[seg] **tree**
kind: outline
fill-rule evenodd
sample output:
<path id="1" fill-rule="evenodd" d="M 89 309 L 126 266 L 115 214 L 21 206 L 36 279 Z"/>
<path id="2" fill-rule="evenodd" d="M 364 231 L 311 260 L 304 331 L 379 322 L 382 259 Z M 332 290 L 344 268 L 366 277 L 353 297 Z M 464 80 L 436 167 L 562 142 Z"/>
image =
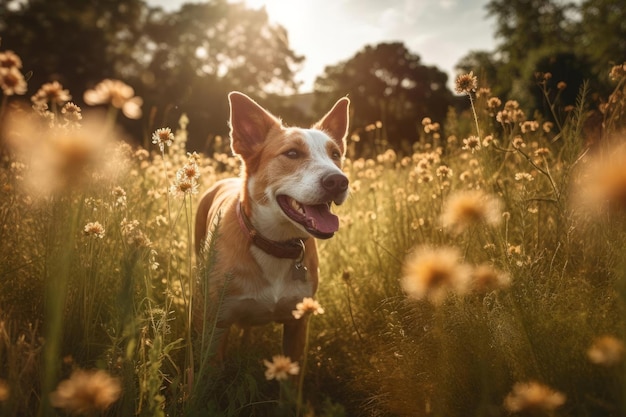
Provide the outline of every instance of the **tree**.
<path id="1" fill-rule="evenodd" d="M 0 9 L 0 35 L 3 49 L 13 49 L 22 59 L 26 71 L 33 70 L 33 76 L 29 83 L 30 94 L 43 83 L 56 79 L 72 92 L 74 101 L 82 105 L 82 92 L 104 78 L 119 78 L 131 85 L 144 100 L 144 114 L 148 115 L 143 133 L 145 139 L 155 127 L 174 126 L 182 113 L 187 113 L 190 119 L 190 147 L 195 150 L 203 149 L 209 133 L 223 134 L 227 132 L 227 92 L 234 89 L 241 90 L 257 97 L 274 97 L 271 93 L 295 91 L 294 74 L 303 58 L 297 55 L 289 48 L 288 37 L 283 27 L 271 24 L 264 9 L 248 9 L 243 2 L 231 3 L 226 0 L 211 0 L 203 3 L 183 5 L 180 10 L 169 12 L 147 6 L 144 0 L 15 0 Z M 141 136 L 141 127 L 135 123 L 127 126 L 137 138 Z"/>
<path id="2" fill-rule="evenodd" d="M 409 51 L 403 43 L 394 42 L 365 47 L 348 60 L 326 68 L 324 74 L 316 79 L 314 86 L 316 96 L 315 107 L 321 109 L 329 106 L 329 102 L 342 95 L 348 95 L 354 102 L 353 128 L 359 129 L 378 121 L 382 122 L 383 135 L 397 150 L 418 139 L 422 119 L 427 116 L 443 122 L 448 108 L 453 102 L 452 94 L 446 86 L 447 75 L 435 67 L 423 65 L 419 56 Z"/>

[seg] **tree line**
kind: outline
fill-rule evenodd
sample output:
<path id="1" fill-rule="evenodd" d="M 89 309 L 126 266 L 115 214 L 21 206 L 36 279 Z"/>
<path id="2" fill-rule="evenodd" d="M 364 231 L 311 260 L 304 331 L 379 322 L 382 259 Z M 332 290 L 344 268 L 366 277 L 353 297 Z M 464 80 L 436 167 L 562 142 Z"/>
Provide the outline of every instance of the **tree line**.
<path id="1" fill-rule="evenodd" d="M 449 108 L 465 104 L 448 89 L 448 75 L 436 67 L 423 64 L 419 56 L 400 41 L 366 45 L 347 60 L 327 67 L 315 82 L 313 95 L 306 102 L 299 95 L 295 75 L 305 58 L 291 50 L 286 29 L 269 21 L 265 9 L 251 9 L 244 4 L 217 0 L 184 5 L 172 12 L 148 5 L 144 0 L 5 0 L 0 7 L 0 36 L 3 49 L 16 51 L 30 75 L 28 98 L 45 82 L 57 80 L 70 90 L 76 103 L 82 105 L 82 92 L 106 78 L 123 79 L 144 99 L 144 119 L 140 122 L 128 122 L 127 129 L 146 140 L 153 129 L 164 126 L 175 126 L 182 112 L 189 117 L 190 149 L 212 153 L 212 137 L 227 134 L 227 93 L 232 90 L 242 91 L 256 98 L 292 124 L 307 124 L 339 97 L 347 95 L 354 101 L 353 129 L 363 135 L 361 151 L 376 151 L 374 141 L 401 149 L 410 149 L 410 144 L 420 138 L 424 116 L 443 124 Z M 562 81 L 569 85 L 562 98 L 573 103 L 582 80 L 592 79 L 598 92 L 608 91 L 609 83 L 605 75 L 612 64 L 626 61 L 626 13 L 620 0 L 589 0 L 572 3 L 555 0 L 491 0 L 486 7 L 486 14 L 495 19 L 498 47 L 493 51 L 471 51 L 457 63 L 460 72 L 472 71 L 502 99 L 515 95 L 527 109 L 540 108 L 543 104 L 540 90 L 532 86 L 536 71 L 551 72 L 553 83 Z M 377 122 L 374 134 L 366 128 Z"/>

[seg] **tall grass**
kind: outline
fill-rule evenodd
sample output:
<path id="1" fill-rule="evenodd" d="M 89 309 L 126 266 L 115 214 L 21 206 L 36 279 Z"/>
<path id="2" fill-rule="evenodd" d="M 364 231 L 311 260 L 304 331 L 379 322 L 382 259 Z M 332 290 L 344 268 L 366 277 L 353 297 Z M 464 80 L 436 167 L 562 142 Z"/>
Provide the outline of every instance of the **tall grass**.
<path id="1" fill-rule="evenodd" d="M 229 357 L 220 365 L 212 354 L 218 330 L 211 320 L 194 327 L 192 311 L 216 312 L 206 284 L 219 243 L 206 249 L 201 260 L 194 258 L 191 235 L 197 193 L 221 178 L 238 175 L 238 162 L 227 154 L 227 144 L 220 143 L 214 156 L 186 154 L 186 118 L 171 136 L 156 137 L 150 150 L 129 147 L 115 125 L 119 114 L 112 102 L 99 101 L 110 109 L 105 118 L 70 118 L 59 96 L 48 95 L 46 108 L 14 110 L 15 98 L 3 91 L 0 229 L 0 410 L 1 416 L 86 414 L 163 416 L 362 415 L 380 416 L 619 415 L 626 413 L 624 355 L 626 279 L 624 198 L 626 187 L 622 142 L 624 71 L 614 70 L 616 90 L 603 108 L 604 128 L 597 143 L 591 145 L 586 135 L 591 93 L 585 83 L 574 108 L 563 109 L 558 100 L 563 84 L 555 90 L 543 75 L 538 78 L 550 114 L 527 115 L 512 101 L 504 103 L 466 77 L 471 112 L 449 114 L 447 121 L 422 120 L 424 131 L 411 154 L 401 155 L 390 149 L 368 160 L 349 155 L 344 168 L 351 180 L 351 197 L 338 209 L 342 224 L 334 239 L 320 242 L 321 282 L 317 297 L 326 313 L 310 318 L 306 363 L 301 364 L 299 382 L 266 380 L 264 362 L 280 352 L 280 328 L 272 325 L 253 329 L 247 344 L 232 329 Z M 132 107 L 122 113 L 135 118 L 138 109 Z"/>

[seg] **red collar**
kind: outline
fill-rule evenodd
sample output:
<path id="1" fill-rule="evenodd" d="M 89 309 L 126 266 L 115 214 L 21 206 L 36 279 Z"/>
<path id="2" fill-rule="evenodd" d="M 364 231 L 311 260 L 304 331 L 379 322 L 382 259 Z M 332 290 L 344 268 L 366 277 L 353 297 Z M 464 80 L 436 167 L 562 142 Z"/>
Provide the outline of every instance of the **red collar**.
<path id="1" fill-rule="evenodd" d="M 236 207 L 236 211 L 240 226 L 244 233 L 253 244 L 268 254 L 278 258 L 295 259 L 302 258 L 304 250 L 304 244 L 302 239 L 293 239 L 279 242 L 268 239 L 263 236 L 254 228 L 249 219 L 245 214 L 241 206 L 241 200 L 239 200 Z"/>

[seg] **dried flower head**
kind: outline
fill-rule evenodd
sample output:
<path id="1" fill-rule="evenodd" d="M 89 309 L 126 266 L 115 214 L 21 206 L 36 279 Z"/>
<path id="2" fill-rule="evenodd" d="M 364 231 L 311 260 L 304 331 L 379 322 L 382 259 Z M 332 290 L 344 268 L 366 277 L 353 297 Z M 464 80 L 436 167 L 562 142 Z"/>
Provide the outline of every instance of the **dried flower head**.
<path id="1" fill-rule="evenodd" d="M 13 68 L 22 69 L 22 62 L 20 57 L 12 51 L 8 50 L 0 53 L 0 68 Z"/>
<path id="2" fill-rule="evenodd" d="M 477 136 L 472 135 L 465 139 L 463 139 L 463 145 L 462 149 L 465 150 L 470 150 L 473 154 L 475 150 L 479 150 L 481 147 L 481 141 L 479 137 Z"/>
<path id="3" fill-rule="evenodd" d="M 495 268 L 489 265 L 483 264 L 475 267 L 472 272 L 472 285 L 473 289 L 479 292 L 487 292 L 506 287 L 510 284 L 510 276 L 506 273 Z"/>
<path id="4" fill-rule="evenodd" d="M 292 362 L 288 357 L 281 355 L 276 355 L 272 357 L 272 362 L 265 360 L 263 361 L 266 367 L 265 376 L 267 380 L 275 379 L 279 381 L 287 380 L 290 376 L 296 375 L 301 371 L 297 362 Z"/>
<path id="5" fill-rule="evenodd" d="M 95 238 L 99 238 L 102 239 L 105 235 L 105 230 L 103 226 L 98 222 L 94 222 L 90 222 L 86 224 L 83 230 L 83 233 L 88 236 L 91 236 Z"/>
<path id="6" fill-rule="evenodd" d="M 68 102 L 61 108 L 61 113 L 67 122 L 74 124 L 80 122 L 82 118 L 81 108 L 73 102 Z"/>
<path id="7" fill-rule="evenodd" d="M 626 76 L 626 61 L 625 63 L 613 66 L 610 71 L 609 76 L 609 78 L 613 81 L 617 81 Z"/>
<path id="8" fill-rule="evenodd" d="M 175 138 L 174 135 L 169 127 L 164 128 L 160 128 L 155 131 L 152 136 L 152 143 L 158 145 L 161 152 L 164 152 L 165 146 L 171 146 Z"/>
<path id="9" fill-rule="evenodd" d="M 142 116 L 141 106 L 144 102 L 140 97 L 136 97 L 133 88 L 121 81 L 117 80 L 106 79 L 97 84 L 93 89 L 87 90 L 84 94 L 84 101 L 89 105 L 109 104 L 116 108 L 121 109 L 124 115 L 131 119 L 138 119 Z"/>
<path id="10" fill-rule="evenodd" d="M 625 348 L 624 343 L 620 340 L 613 336 L 606 335 L 597 338 L 594 340 L 592 345 L 587 352 L 587 355 L 590 361 L 595 364 L 609 367 L 614 366 L 622 362 L 624 358 Z"/>
<path id="11" fill-rule="evenodd" d="M 460 293 L 464 292 L 470 277 L 470 267 L 460 262 L 460 253 L 456 248 L 448 247 L 435 248 L 423 246 L 418 248 L 411 253 L 404 262 L 401 283 L 404 290 L 408 296 L 419 300 L 426 299 L 436 305 L 441 304 L 450 291 Z"/>
<path id="12" fill-rule="evenodd" d="M 324 310 L 319 303 L 319 302 L 310 297 L 306 297 L 300 302 L 296 304 L 296 310 L 292 311 L 293 316 L 297 319 L 299 319 L 306 315 L 311 314 L 316 315 L 324 313 Z"/>
<path id="13" fill-rule="evenodd" d="M 71 100 L 71 96 L 68 90 L 63 88 L 63 87 L 58 81 L 54 81 L 54 82 L 43 84 L 37 92 L 31 97 L 31 101 L 36 105 L 44 104 L 51 104 L 60 106 Z"/>
<path id="14" fill-rule="evenodd" d="M 469 71 L 471 73 L 459 75 L 456 80 L 455 91 L 459 94 L 470 94 L 475 91 L 478 87 L 478 82 L 477 77 L 473 75 L 473 71 Z"/>
<path id="15" fill-rule="evenodd" d="M 565 403 L 566 399 L 565 395 L 543 384 L 534 381 L 525 383 L 516 383 L 513 387 L 512 391 L 508 394 L 504 401 L 505 408 L 510 412 L 550 412 L 561 406 Z"/>
<path id="16" fill-rule="evenodd" d="M 480 225 L 497 226 L 501 220 L 501 213 L 502 205 L 498 199 L 479 190 L 472 190 L 468 191 L 461 191 L 451 195 L 446 202 L 441 217 L 443 226 L 451 229 L 453 233 L 460 233 L 466 230 L 473 225 Z"/>
<path id="17" fill-rule="evenodd" d="M 70 378 L 63 381 L 57 386 L 57 389 L 50 394 L 50 399 L 51 403 L 54 407 L 61 408 L 72 414 L 87 414 L 101 412 L 105 410 L 113 404 L 119 397 L 121 393 L 121 386 L 119 380 L 110 376 L 107 372 L 101 370 L 91 371 L 87 371 L 78 369 L 71 374 Z"/>
<path id="18" fill-rule="evenodd" d="M 599 214 L 608 211 L 619 213 L 626 212 L 626 146 L 623 145 L 609 150 L 605 153 L 596 155 L 587 161 L 577 182 L 578 187 L 574 191 L 574 206 L 593 214 Z"/>
<path id="19" fill-rule="evenodd" d="M 20 95 L 24 95 L 27 90 L 27 84 L 25 79 L 23 75 L 18 68 L 14 66 L 15 67 L 4 68 L 0 68 L 0 88 L 2 88 L 3 93 L 5 96 Z"/>
<path id="20" fill-rule="evenodd" d="M 119 169 L 119 165 L 122 161 L 108 161 L 105 157 L 112 149 L 111 133 L 103 132 L 102 126 L 98 120 L 90 120 L 79 128 L 68 129 L 62 126 L 49 126 L 46 121 L 33 114 L 15 114 L 7 120 L 4 126 L 8 143 L 16 153 L 18 160 L 28 162 L 30 167 L 26 172 L 24 185 L 37 195 L 41 197 L 86 186 L 91 183 L 95 175 L 102 177 L 110 176 L 114 170 Z"/>

